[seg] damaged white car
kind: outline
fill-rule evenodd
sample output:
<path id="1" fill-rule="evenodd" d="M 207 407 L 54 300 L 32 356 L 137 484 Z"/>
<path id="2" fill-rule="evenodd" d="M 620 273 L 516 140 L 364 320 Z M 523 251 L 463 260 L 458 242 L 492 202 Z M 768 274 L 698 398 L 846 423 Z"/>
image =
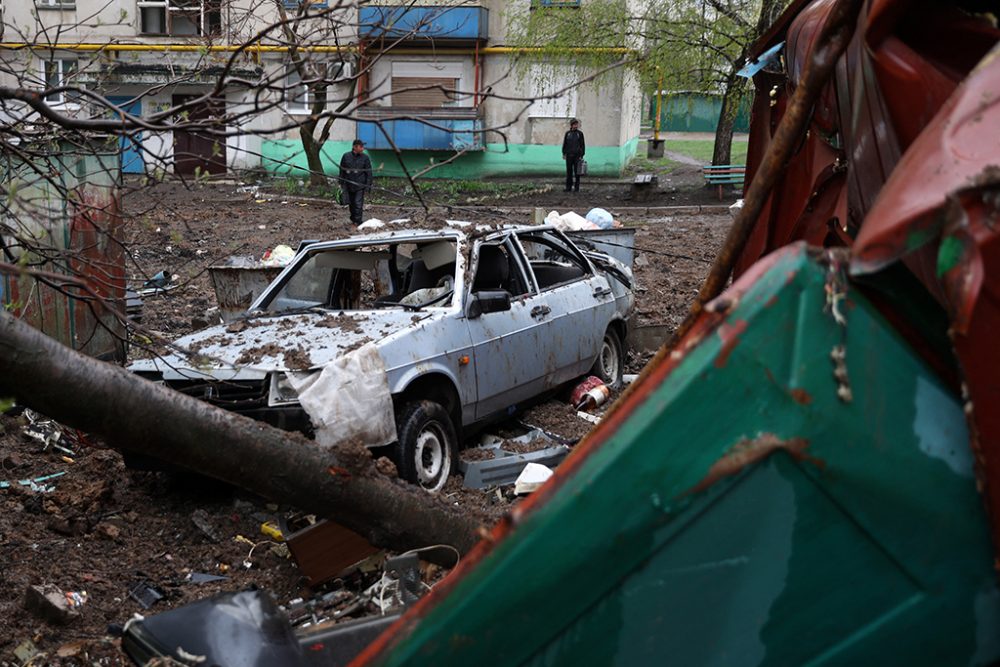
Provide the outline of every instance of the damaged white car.
<path id="1" fill-rule="evenodd" d="M 628 317 L 633 306 L 630 268 L 606 255 L 584 251 L 552 226 L 504 228 L 467 235 L 456 224 L 443 230 L 394 232 L 306 245 L 240 319 L 193 333 L 174 343 L 187 352 L 133 363 L 132 371 L 215 405 L 285 428 L 313 434 L 320 446 L 355 437 L 371 447 L 391 445 L 401 476 L 430 490 L 441 489 L 455 465 L 460 436 L 589 371 L 615 386 L 621 382 Z"/>

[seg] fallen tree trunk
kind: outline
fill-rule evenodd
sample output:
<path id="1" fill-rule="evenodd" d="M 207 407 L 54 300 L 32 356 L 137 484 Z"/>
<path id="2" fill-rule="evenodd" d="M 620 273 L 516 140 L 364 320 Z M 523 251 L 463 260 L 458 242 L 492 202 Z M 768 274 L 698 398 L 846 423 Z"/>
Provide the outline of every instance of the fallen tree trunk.
<path id="1" fill-rule="evenodd" d="M 465 554 L 478 540 L 479 522 L 458 512 L 436 496 L 376 472 L 368 451 L 358 443 L 346 443 L 333 454 L 298 434 L 286 432 L 215 407 L 133 375 L 119 367 L 90 358 L 62 345 L 7 313 L 0 310 L 0 396 L 15 396 L 18 402 L 67 425 L 105 437 L 111 444 L 227 482 L 278 502 L 287 503 L 331 519 L 360 534 L 377 546 L 400 550 L 436 544 L 450 544 Z"/>

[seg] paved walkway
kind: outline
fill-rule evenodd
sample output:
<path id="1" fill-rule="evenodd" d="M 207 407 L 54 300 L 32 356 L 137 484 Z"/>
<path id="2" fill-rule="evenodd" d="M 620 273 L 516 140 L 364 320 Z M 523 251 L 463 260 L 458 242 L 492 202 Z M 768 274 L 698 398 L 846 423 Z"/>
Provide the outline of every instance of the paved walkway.
<path id="1" fill-rule="evenodd" d="M 701 167 L 702 163 L 696 159 L 684 154 L 672 151 L 666 150 L 664 152 L 665 157 L 682 164 L 691 165 Z"/>
<path id="2" fill-rule="evenodd" d="M 714 141 L 715 137 L 715 133 L 707 132 L 660 132 L 660 138 L 670 141 L 687 140 L 697 140 L 702 141 L 709 140 Z M 735 133 L 733 136 L 733 142 L 747 142 L 749 135 L 746 133 Z M 652 130 L 644 127 L 640 135 L 640 139 L 648 140 L 652 138 Z"/>

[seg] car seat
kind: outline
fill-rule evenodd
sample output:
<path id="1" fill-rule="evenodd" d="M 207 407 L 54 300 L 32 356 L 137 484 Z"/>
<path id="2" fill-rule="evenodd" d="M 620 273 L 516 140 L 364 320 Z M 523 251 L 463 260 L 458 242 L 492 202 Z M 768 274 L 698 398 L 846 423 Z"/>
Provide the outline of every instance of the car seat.
<path id="1" fill-rule="evenodd" d="M 473 292 L 488 290 L 495 290 L 508 289 L 509 273 L 509 262 L 506 254 L 501 247 L 494 245 L 482 245 L 479 250 L 478 266 L 473 284 Z"/>

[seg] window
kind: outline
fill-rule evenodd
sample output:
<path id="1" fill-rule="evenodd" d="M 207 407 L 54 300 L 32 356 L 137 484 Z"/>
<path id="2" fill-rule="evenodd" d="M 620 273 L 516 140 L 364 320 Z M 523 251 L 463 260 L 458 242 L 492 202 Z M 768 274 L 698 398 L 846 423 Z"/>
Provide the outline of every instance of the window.
<path id="1" fill-rule="evenodd" d="M 514 250 L 510 236 L 496 241 L 485 242 L 479 247 L 477 260 L 476 273 L 472 283 L 472 291 L 477 292 L 487 290 L 504 290 L 508 292 L 515 298 L 520 297 L 532 291 L 529 281 L 523 272 L 520 259 Z"/>
<path id="2" fill-rule="evenodd" d="M 145 34 L 181 36 L 206 36 L 221 34 L 221 0 L 139 0 L 137 4 L 140 18 L 140 33 Z"/>
<path id="3" fill-rule="evenodd" d="M 294 66 L 289 66 L 287 70 L 286 83 L 286 108 L 289 113 L 310 113 L 310 108 L 312 100 L 308 86 L 302 82 L 300 75 Z"/>
<path id="4" fill-rule="evenodd" d="M 287 112 L 294 114 L 312 113 L 312 105 L 315 100 L 315 93 L 307 84 L 303 83 L 298 71 L 293 65 L 289 64 L 286 69 L 285 89 L 284 93 Z M 342 61 L 312 61 L 306 64 L 307 82 L 314 85 L 321 82 L 329 84 L 345 81 L 350 79 L 353 70 L 350 62 Z"/>
<path id="5" fill-rule="evenodd" d="M 589 276 L 591 271 L 587 262 L 577 251 L 567 244 L 554 232 L 532 232 L 518 235 L 540 291 L 549 289 Z"/>
<path id="6" fill-rule="evenodd" d="M 392 107 L 410 107 L 433 108 L 471 106 L 472 100 L 470 95 L 461 95 L 456 92 L 462 87 L 464 68 L 463 62 L 422 62 L 398 61 L 392 63 L 391 92 Z"/>
<path id="7" fill-rule="evenodd" d="M 77 61 L 73 59 L 58 59 L 43 60 L 43 79 L 46 90 L 74 84 L 73 78 L 77 71 Z M 67 90 L 46 95 L 45 101 L 51 104 L 60 104 L 76 101 L 75 96 Z"/>
<path id="8" fill-rule="evenodd" d="M 35 6 L 40 9 L 71 9 L 75 8 L 76 0 L 35 0 Z"/>
<path id="9" fill-rule="evenodd" d="M 542 8 L 579 8 L 581 5 L 581 0 L 531 0 L 531 9 Z"/>

